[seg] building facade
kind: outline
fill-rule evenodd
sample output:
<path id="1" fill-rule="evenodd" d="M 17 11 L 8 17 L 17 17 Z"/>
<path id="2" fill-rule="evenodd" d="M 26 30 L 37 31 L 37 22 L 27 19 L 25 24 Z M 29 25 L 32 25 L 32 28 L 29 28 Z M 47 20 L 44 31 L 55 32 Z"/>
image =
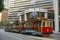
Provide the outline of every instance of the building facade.
<path id="1" fill-rule="evenodd" d="M 11 0 L 4 0 L 4 8 L 9 9 L 10 1 Z"/>
<path id="2" fill-rule="evenodd" d="M 47 9 L 53 9 L 52 5 L 53 7 L 53 3 L 50 1 L 40 1 L 32 0 L 34 1 L 28 0 L 20 0 L 22 1 L 18 0 L 14 0 L 10 2 L 10 6 L 9 15 L 9 21 L 12 21 L 16 19 L 17 21 L 18 17 L 16 16 L 16 17 L 12 14 L 15 13 L 17 15 L 18 13 L 22 11 L 22 12 L 27 9 L 31 8 L 33 11 L 37 6 L 38 11 L 40 8 Z M 35 1 L 36 1 L 36 2 L 35 3 Z M 11 15 L 12 15 L 12 16 L 11 17 Z"/>
<path id="3" fill-rule="evenodd" d="M 25 18 L 26 21 L 26 18 L 25 17 L 27 16 L 29 16 L 30 13 L 32 14 L 32 12 L 36 12 L 37 11 L 39 12 L 42 11 L 43 12 L 44 11 L 43 9 L 46 9 L 46 10 L 53 10 L 53 2 L 52 1 L 37 1 L 35 0 L 35 1 L 31 1 L 31 0 L 24 0 L 24 1 L 20 1 L 18 0 L 18 1 L 16 0 L 16 4 L 17 5 L 16 8 L 18 8 L 19 14 L 18 15 L 20 14 L 20 16 L 22 16 L 22 18 L 20 17 L 20 21 L 21 19 L 24 20 L 24 18 Z M 47 14 L 47 15 L 55 15 L 52 12 L 51 14 Z M 41 15 L 43 14 L 44 15 L 44 13 L 41 13 Z M 41 8 L 42 10 L 40 10 Z M 51 19 L 50 16 L 49 17 Z M 30 13 L 27 12 L 30 12 Z M 43 10 L 43 11 L 42 10 Z M 23 17 L 24 17 L 24 18 Z"/>
<path id="4" fill-rule="evenodd" d="M 60 13 L 60 7 L 59 9 L 60 5 L 59 6 L 60 2 L 59 0 L 52 0 L 54 1 L 50 0 L 46 1 L 48 0 L 41 0 L 43 1 L 38 0 L 37 2 L 37 0 L 33 1 L 29 0 L 20 0 L 22 1 L 18 0 L 15 0 L 14 2 L 14 4 L 15 2 L 14 7 L 10 7 L 10 14 L 13 15 L 11 14 L 15 15 L 12 13 L 16 13 L 17 16 L 18 14 L 19 20 L 20 22 L 29 20 L 32 16 L 36 16 L 34 15 L 36 14 L 38 18 L 43 17 L 53 20 L 53 31 L 55 32 L 59 32 L 60 30 L 60 24 L 59 26 L 60 22 L 59 19 L 60 21 L 60 15 L 59 17 Z M 13 18 L 12 17 L 12 19 L 13 19 Z"/>
<path id="5" fill-rule="evenodd" d="M 2 12 L 1 22 L 2 21 L 8 21 L 8 15 L 9 11 L 8 13 L 9 10 L 8 9 L 4 9 Z"/>
<path id="6" fill-rule="evenodd" d="M 2 18 L 2 13 L 0 11 L 0 23 Z"/>
<path id="7" fill-rule="evenodd" d="M 4 9 L 0 14 L 0 22 L 7 21 L 8 21 L 8 9 Z"/>
<path id="8" fill-rule="evenodd" d="M 10 0 L 10 4 L 9 11 L 8 18 L 9 22 L 13 21 L 18 19 L 17 14 L 18 14 L 17 11 L 16 7 L 15 3 L 16 5 L 15 0 Z"/>
<path id="9" fill-rule="evenodd" d="M 34 16 L 35 17 L 36 16 L 38 18 L 42 17 L 50 19 L 53 21 L 53 29 L 55 32 L 55 28 L 54 17 L 54 7 L 53 9 L 54 5 L 53 1 L 49 0 L 51 1 L 39 1 L 41 0 L 37 1 L 32 1 L 34 2 L 27 0 L 25 1 L 16 1 L 16 6 L 17 4 L 18 11 L 20 11 L 18 15 L 19 16 L 19 20 L 20 22 L 29 20 L 30 18 Z"/>

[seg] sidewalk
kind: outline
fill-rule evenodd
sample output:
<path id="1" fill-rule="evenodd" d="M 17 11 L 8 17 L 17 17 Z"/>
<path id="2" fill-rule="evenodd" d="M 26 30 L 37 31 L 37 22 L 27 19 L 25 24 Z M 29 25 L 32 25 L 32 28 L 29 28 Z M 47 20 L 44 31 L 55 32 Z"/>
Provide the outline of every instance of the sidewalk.
<path id="1" fill-rule="evenodd" d="M 52 33 L 55 34 L 60 35 L 60 32 L 56 33 Z"/>

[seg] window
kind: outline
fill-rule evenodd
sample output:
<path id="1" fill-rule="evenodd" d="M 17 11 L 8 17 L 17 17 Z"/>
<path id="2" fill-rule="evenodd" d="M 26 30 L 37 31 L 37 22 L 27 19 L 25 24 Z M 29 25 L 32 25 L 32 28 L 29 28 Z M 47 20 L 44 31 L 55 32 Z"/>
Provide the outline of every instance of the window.
<path id="1" fill-rule="evenodd" d="M 57 0 L 59 1 L 60 1 L 60 0 Z"/>
<path id="2" fill-rule="evenodd" d="M 60 0 L 59 0 L 58 4 L 59 2 L 58 6 L 59 4 L 59 16 L 60 14 Z"/>
<path id="3" fill-rule="evenodd" d="M 40 13 L 38 11 L 37 13 L 37 17 L 40 17 Z"/>
<path id="4" fill-rule="evenodd" d="M 60 8 L 60 0 L 58 5 L 59 5 Z"/>
<path id="5" fill-rule="evenodd" d="M 45 26 L 45 22 L 43 22 L 43 26 Z"/>
<path id="6" fill-rule="evenodd" d="M 45 22 L 47 23 L 47 27 L 51 26 L 50 25 L 50 22 L 49 21 Z"/>
<path id="7" fill-rule="evenodd" d="M 54 13 L 48 13 L 48 19 L 54 19 Z"/>
<path id="8" fill-rule="evenodd" d="M 50 22 L 50 26 L 52 26 L 52 22 Z"/>
<path id="9" fill-rule="evenodd" d="M 52 27 L 52 22 L 50 21 L 47 22 L 47 27 Z"/>
<path id="10" fill-rule="evenodd" d="M 60 14 L 60 9 L 59 11 L 59 16 Z"/>
<path id="11" fill-rule="evenodd" d="M 53 30 L 55 30 L 55 21 L 53 21 Z"/>
<path id="12" fill-rule="evenodd" d="M 30 13 L 26 13 L 27 17 L 27 20 L 31 19 L 30 18 Z"/>
<path id="13" fill-rule="evenodd" d="M 59 32 L 60 30 L 60 17 L 59 19 Z"/>
<path id="14" fill-rule="evenodd" d="M 41 12 L 41 17 L 44 17 L 45 13 L 43 12 Z"/>
<path id="15" fill-rule="evenodd" d="M 37 12 L 37 17 L 44 17 L 45 13 L 43 12 Z"/>
<path id="16" fill-rule="evenodd" d="M 41 21 L 39 21 L 39 27 L 41 27 Z"/>

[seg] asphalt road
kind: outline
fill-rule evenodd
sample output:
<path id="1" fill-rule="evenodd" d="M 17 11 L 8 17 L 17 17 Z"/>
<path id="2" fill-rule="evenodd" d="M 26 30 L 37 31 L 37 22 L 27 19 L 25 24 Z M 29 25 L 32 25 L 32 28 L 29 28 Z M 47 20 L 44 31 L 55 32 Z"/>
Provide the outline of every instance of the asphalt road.
<path id="1" fill-rule="evenodd" d="M 0 40 L 57 40 L 57 38 L 59 40 L 60 37 L 60 35 L 56 35 L 55 37 L 55 34 L 51 36 L 53 37 L 50 38 L 46 38 L 33 36 L 21 34 L 16 33 L 6 32 L 2 29 L 0 29 Z M 58 38 L 58 37 L 59 37 L 59 38 Z"/>

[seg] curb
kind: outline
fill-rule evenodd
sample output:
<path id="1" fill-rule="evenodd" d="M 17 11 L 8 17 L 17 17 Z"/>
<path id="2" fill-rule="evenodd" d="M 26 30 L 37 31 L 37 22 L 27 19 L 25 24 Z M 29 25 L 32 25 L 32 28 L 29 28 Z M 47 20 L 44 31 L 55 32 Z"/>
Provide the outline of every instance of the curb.
<path id="1" fill-rule="evenodd" d="M 54 32 L 53 30 L 53 34 L 60 35 L 60 32 Z"/>

